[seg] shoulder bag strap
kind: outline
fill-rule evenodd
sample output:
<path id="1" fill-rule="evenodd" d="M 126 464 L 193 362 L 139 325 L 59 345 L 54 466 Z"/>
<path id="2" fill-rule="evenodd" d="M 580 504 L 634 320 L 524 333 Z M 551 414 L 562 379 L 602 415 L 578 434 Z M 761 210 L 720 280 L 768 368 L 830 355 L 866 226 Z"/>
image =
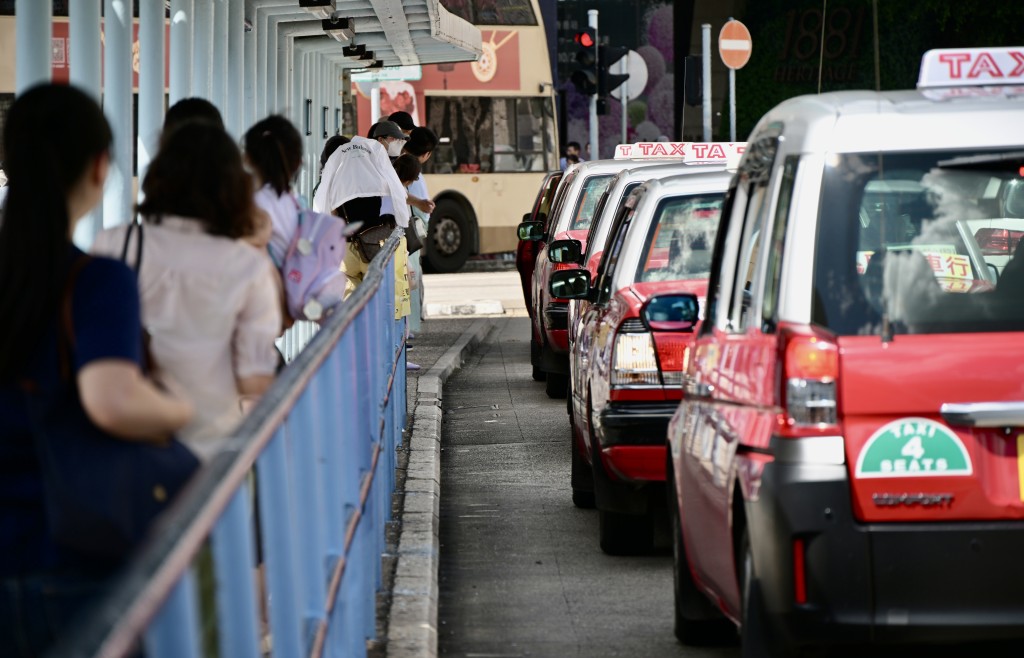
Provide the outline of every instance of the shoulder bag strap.
<path id="1" fill-rule="evenodd" d="M 75 344 L 73 318 L 73 296 L 77 278 L 86 265 L 92 260 L 91 256 L 84 254 L 73 262 L 70 268 L 61 300 L 58 331 L 58 360 L 61 378 L 65 381 L 70 381 L 72 372 L 71 359 L 71 353 L 74 349 Z"/>
<path id="2" fill-rule="evenodd" d="M 134 218 L 128 225 L 126 231 L 120 259 L 126 264 L 128 264 L 127 256 L 132 235 L 137 228 L 138 237 L 136 243 L 135 264 L 133 268 L 137 278 L 141 270 L 144 234 L 142 224 L 139 218 Z"/>

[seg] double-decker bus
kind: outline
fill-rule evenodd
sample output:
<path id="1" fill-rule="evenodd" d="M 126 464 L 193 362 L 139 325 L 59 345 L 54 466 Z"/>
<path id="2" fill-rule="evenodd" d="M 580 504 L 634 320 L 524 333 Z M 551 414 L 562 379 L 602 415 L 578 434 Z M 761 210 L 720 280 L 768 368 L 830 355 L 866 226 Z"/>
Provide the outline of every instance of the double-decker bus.
<path id="1" fill-rule="evenodd" d="M 417 125 L 429 126 L 440 138 L 439 146 L 425 166 L 425 180 L 436 206 L 429 223 L 425 254 L 432 270 L 446 273 L 459 270 L 471 255 L 514 251 L 517 242 L 515 228 L 529 208 L 546 173 L 559 167 L 552 75 L 544 26 L 538 0 L 442 0 L 446 9 L 476 25 L 482 32 L 483 54 L 477 62 L 428 65 L 412 68 L 407 80 L 354 83 L 359 118 L 358 133 L 366 136 L 371 124 L 371 84 L 380 85 L 380 116 L 401 110 L 411 113 Z"/>

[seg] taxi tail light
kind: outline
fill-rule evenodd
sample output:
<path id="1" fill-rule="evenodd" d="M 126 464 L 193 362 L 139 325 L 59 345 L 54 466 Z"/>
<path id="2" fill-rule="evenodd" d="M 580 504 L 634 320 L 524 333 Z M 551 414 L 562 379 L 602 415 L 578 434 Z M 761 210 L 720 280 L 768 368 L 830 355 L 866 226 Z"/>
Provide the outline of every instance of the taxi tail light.
<path id="1" fill-rule="evenodd" d="M 611 375 L 611 386 L 616 387 L 661 385 L 658 363 L 653 340 L 651 334 L 646 332 L 635 333 L 620 333 L 616 336 L 613 355 L 613 365 Z"/>
<path id="2" fill-rule="evenodd" d="M 653 337 L 664 386 L 681 387 L 684 373 L 687 365 L 692 334 L 660 333 L 655 333 Z"/>
<path id="3" fill-rule="evenodd" d="M 1019 242 L 1024 235 L 1024 231 L 990 228 L 981 228 L 975 234 L 975 238 L 982 251 L 983 255 L 1010 255 L 1015 252 Z"/>
<path id="4" fill-rule="evenodd" d="M 835 431 L 838 420 L 837 382 L 839 373 L 839 352 L 837 344 L 827 336 L 806 332 L 796 333 L 784 330 L 782 345 L 782 390 L 784 411 L 782 421 L 784 435 L 788 432 L 798 435 L 806 435 L 807 431 Z"/>
<path id="5" fill-rule="evenodd" d="M 793 553 L 793 576 L 794 598 L 795 603 L 801 605 L 807 603 L 807 588 L 805 554 L 805 542 L 803 538 L 794 538 L 792 547 Z"/>

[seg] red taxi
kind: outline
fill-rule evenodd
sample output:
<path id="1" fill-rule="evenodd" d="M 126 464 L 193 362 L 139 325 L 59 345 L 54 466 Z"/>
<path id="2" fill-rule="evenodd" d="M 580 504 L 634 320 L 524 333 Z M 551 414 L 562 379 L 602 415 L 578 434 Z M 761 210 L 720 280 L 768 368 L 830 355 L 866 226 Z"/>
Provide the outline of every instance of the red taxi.
<path id="1" fill-rule="evenodd" d="M 557 171 L 548 174 L 542 183 L 530 212 L 523 216 L 523 222 L 517 227 L 518 240 L 515 258 L 516 268 L 520 275 L 526 308 L 532 314 L 531 294 L 533 274 L 537 255 L 546 243 L 542 240 L 548 228 L 548 219 L 552 202 L 563 172 Z"/>
<path id="2" fill-rule="evenodd" d="M 714 253 L 706 312 L 691 352 L 682 400 L 668 427 L 670 501 L 673 530 L 676 637 L 697 644 L 722 631 L 726 618 L 740 627 L 743 656 L 792 656 L 809 647 L 1024 639 L 1024 571 L 1016 567 L 1024 550 L 1024 251 L 1019 249 L 1001 272 L 985 263 L 968 221 L 997 214 L 1024 177 L 1024 94 L 1007 83 L 1024 81 L 1024 49 L 936 50 L 926 54 L 918 91 L 835 93 L 789 99 L 760 119 L 726 198 Z M 962 81 L 999 87 L 951 88 Z"/>
<path id="3" fill-rule="evenodd" d="M 628 168 L 621 170 L 612 179 L 598 204 L 587 239 L 579 244 L 580 257 L 576 260 L 590 271 L 592 278 L 596 276 L 597 269 L 609 231 L 629 192 L 648 180 L 660 178 L 695 170 L 711 171 L 724 169 L 730 160 L 736 163 L 745 145 L 741 143 L 674 143 L 657 142 L 619 145 L 616 150 L 616 159 L 629 159 Z M 586 300 L 571 300 L 569 306 L 569 335 L 570 353 L 579 327 L 579 320 L 587 305 Z M 570 378 L 570 388 L 576 375 L 573 371 Z"/>
<path id="4" fill-rule="evenodd" d="M 653 546 L 654 510 L 663 498 L 665 428 L 680 399 L 683 364 L 692 335 L 692 325 L 670 332 L 663 323 L 652 325 L 643 313 L 652 303 L 656 311 L 671 307 L 672 293 L 691 292 L 704 297 L 721 201 L 731 176 L 728 171 L 698 172 L 652 180 L 631 193 L 611 229 L 593 284 L 588 269 L 555 272 L 551 282 L 552 289 L 568 297 L 589 300 L 573 352 L 578 381 L 574 381 L 571 404 L 573 501 L 580 506 L 596 505 L 599 513 L 600 545 L 609 554 L 632 554 L 649 550 Z"/>
<path id="5" fill-rule="evenodd" d="M 532 307 L 530 313 L 532 320 L 531 353 L 537 354 L 536 364 L 545 375 L 545 390 L 548 396 L 554 398 L 566 397 L 568 383 L 568 300 L 550 296 L 548 284 L 551 272 L 577 266 L 569 262 L 565 239 L 585 241 L 598 202 L 614 174 L 625 166 L 624 161 L 598 160 L 579 164 L 567 171 L 560 182 L 551 211 L 549 229 L 546 236 L 528 236 L 536 239 L 547 238 L 547 247 L 537 254 L 533 276 Z"/>

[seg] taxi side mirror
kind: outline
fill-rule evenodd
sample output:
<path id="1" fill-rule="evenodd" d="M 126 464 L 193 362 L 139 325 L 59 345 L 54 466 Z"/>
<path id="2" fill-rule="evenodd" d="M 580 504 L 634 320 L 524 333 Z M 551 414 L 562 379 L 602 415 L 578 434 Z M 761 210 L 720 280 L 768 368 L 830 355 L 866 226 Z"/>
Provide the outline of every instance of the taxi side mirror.
<path id="1" fill-rule="evenodd" d="M 564 299 L 585 299 L 589 296 L 591 285 L 591 279 L 590 272 L 585 269 L 572 269 L 553 272 L 549 281 L 549 292 L 552 297 Z"/>
<path id="2" fill-rule="evenodd" d="M 582 259 L 582 244 L 579 240 L 569 239 L 553 241 L 548 247 L 548 256 L 550 261 L 554 263 L 581 263 Z"/>
<path id="3" fill-rule="evenodd" d="M 669 332 L 691 332 L 699 319 L 699 304 L 696 296 L 688 293 L 672 293 L 653 296 L 648 299 L 641 308 L 640 316 L 645 327 L 650 331 Z"/>
<path id="4" fill-rule="evenodd" d="M 540 222 L 527 221 L 520 223 L 517 230 L 518 238 L 525 241 L 542 241 L 544 238 L 543 224 Z"/>

